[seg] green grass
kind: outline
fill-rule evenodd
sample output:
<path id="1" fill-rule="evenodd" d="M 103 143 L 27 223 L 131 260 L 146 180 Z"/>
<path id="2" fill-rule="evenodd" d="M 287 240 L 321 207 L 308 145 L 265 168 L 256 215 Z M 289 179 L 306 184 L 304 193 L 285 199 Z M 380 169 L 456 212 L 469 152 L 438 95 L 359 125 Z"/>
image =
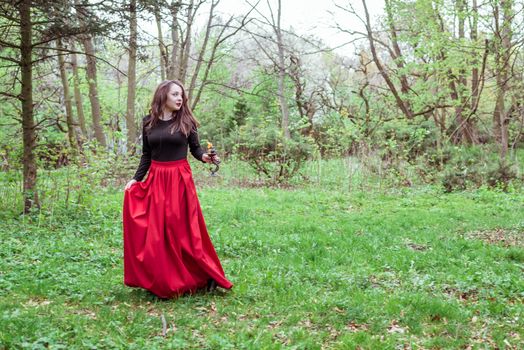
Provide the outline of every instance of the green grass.
<path id="1" fill-rule="evenodd" d="M 222 186 L 219 179 L 205 187 L 202 169 L 195 169 L 201 203 L 211 237 L 228 277 L 235 285 L 230 292 L 201 293 L 167 301 L 160 300 L 143 290 L 123 286 L 121 213 L 122 191 L 110 187 L 87 189 L 82 201 L 76 201 L 80 193 L 73 192 L 66 210 L 63 193 L 49 202 L 47 210 L 20 217 L 7 209 L 0 212 L 0 348 L 57 349 L 174 349 L 187 348 L 230 349 L 329 348 L 337 349 L 454 348 L 520 348 L 524 341 L 524 247 L 476 239 L 473 231 L 524 234 L 524 193 L 502 193 L 485 189 L 449 194 L 430 186 L 383 191 L 313 184 L 291 190 Z M 167 333 L 163 336 L 162 317 L 167 323 Z"/>

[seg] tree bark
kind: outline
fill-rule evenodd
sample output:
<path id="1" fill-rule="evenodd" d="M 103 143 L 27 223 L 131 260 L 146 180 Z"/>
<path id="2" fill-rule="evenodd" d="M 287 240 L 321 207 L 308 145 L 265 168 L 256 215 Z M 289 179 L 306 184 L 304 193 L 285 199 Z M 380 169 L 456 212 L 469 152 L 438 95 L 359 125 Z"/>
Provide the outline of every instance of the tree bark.
<path id="1" fill-rule="evenodd" d="M 478 103 L 480 93 L 479 88 L 480 83 L 479 74 L 479 70 L 477 66 L 478 62 L 475 52 L 473 54 L 473 66 L 471 74 L 471 100 L 470 109 L 475 110 Z M 477 0 L 473 0 L 472 7 L 472 16 L 473 20 L 472 25 L 470 38 L 473 43 L 473 45 L 477 45 L 478 35 L 478 9 Z"/>
<path id="2" fill-rule="evenodd" d="M 89 88 L 89 95 L 91 107 L 92 122 L 96 139 L 105 149 L 107 145 L 101 122 L 101 111 L 100 102 L 98 97 L 97 78 L 97 72 L 94 43 L 90 34 L 83 34 L 81 38 L 86 56 L 87 67 L 86 72 Z M 78 14 L 79 23 L 84 23 L 82 14 L 83 9 L 78 6 L 76 6 Z M 75 0 L 75 4 L 79 5 L 79 0 Z"/>
<path id="3" fill-rule="evenodd" d="M 197 60 L 195 69 L 192 75 L 191 82 L 188 89 L 188 100 L 191 101 L 197 78 L 201 68 L 204 59 L 204 55 L 206 51 L 210 35 L 212 23 L 213 21 L 215 8 L 219 1 L 213 0 L 211 4 L 206 30 L 204 41 L 200 50 Z"/>
<path id="4" fill-rule="evenodd" d="M 303 74 L 301 60 L 297 55 L 292 54 L 290 58 L 291 64 L 289 72 L 289 75 L 295 86 L 295 102 L 301 118 L 307 118 L 308 122 L 308 126 L 301 129 L 301 132 L 303 136 L 312 135 L 313 129 L 313 117 L 316 112 L 315 102 L 313 101 L 315 92 L 310 94 L 309 98 L 306 98 L 305 93 L 306 82 L 303 79 Z"/>
<path id="5" fill-rule="evenodd" d="M 243 19 L 240 25 L 231 33 L 225 34 L 227 28 L 229 28 L 232 21 L 234 17 L 230 17 L 230 18 L 222 28 L 212 46 L 211 52 L 208 57 L 204 72 L 201 80 L 201 84 L 191 92 L 194 94 L 194 90 L 196 89 L 196 94 L 194 98 L 192 98 L 191 108 L 194 110 L 200 99 L 203 90 L 206 85 L 211 68 L 215 61 L 218 48 L 222 43 L 230 37 L 234 35 L 244 27 L 246 23 L 245 21 L 247 17 L 247 14 Z"/>
<path id="6" fill-rule="evenodd" d="M 167 79 L 171 80 L 176 79 L 177 70 L 178 62 L 178 56 L 180 48 L 179 28 L 178 17 L 178 12 L 180 8 L 181 4 L 179 0 L 173 0 L 170 7 L 171 14 L 172 18 L 171 33 L 172 43 L 171 58 L 170 62 L 168 66 L 167 75 Z"/>
<path id="7" fill-rule="evenodd" d="M 277 23 L 273 25 L 274 30 L 277 37 L 278 57 L 278 70 L 279 74 L 278 85 L 278 95 L 281 108 L 282 117 L 281 124 L 284 134 L 287 139 L 290 139 L 291 137 L 289 129 L 289 111 L 285 94 L 285 82 L 286 72 L 284 52 L 284 46 L 281 28 L 281 0 L 279 0 L 278 4 Z"/>
<path id="8" fill-rule="evenodd" d="M 31 13 L 32 0 L 21 0 L 19 4 L 20 26 L 20 32 L 21 40 L 20 44 L 21 54 L 21 60 L 20 64 L 21 74 L 21 91 L 20 98 L 22 106 L 23 149 L 23 183 L 24 213 L 28 213 L 33 207 L 39 207 L 37 188 L 37 168 L 34 151 L 36 147 L 36 134 L 33 110 L 32 83 L 32 30 Z"/>
<path id="9" fill-rule="evenodd" d="M 192 28 L 196 11 L 194 7 L 194 0 L 190 0 L 187 10 L 187 18 L 186 33 L 180 52 L 178 78 L 182 83 L 185 83 L 188 67 L 188 61 L 190 53 L 191 45 L 191 40 Z"/>
<path id="10" fill-rule="evenodd" d="M 136 150 L 136 145 L 137 129 L 135 119 L 136 80 L 136 64 L 137 42 L 137 23 L 136 0 L 131 0 L 129 4 L 130 18 L 130 28 L 129 51 L 128 76 L 127 103 L 126 121 L 127 131 L 127 150 L 132 154 L 134 154 Z"/>
<path id="11" fill-rule="evenodd" d="M 72 106 L 69 84 L 63 55 L 61 54 L 64 50 L 62 39 L 58 37 L 57 42 L 57 47 L 59 51 L 58 58 L 58 62 L 61 80 L 62 82 L 64 98 L 64 102 L 66 113 L 66 117 L 67 131 L 69 143 L 72 150 L 76 156 L 78 149 L 78 144 L 74 126 Z"/>
<path id="12" fill-rule="evenodd" d="M 98 96 L 96 59 L 94 58 L 95 52 L 91 36 L 87 36 L 83 41 L 83 43 L 86 55 L 87 67 L 86 71 L 89 88 L 89 95 L 91 106 L 92 121 L 94 130 L 95 136 L 98 141 L 103 147 L 107 146 L 101 123 L 101 109 Z"/>
<path id="13" fill-rule="evenodd" d="M 473 141 L 471 133 L 468 127 L 468 123 L 463 119 L 463 114 L 466 103 L 465 92 L 467 83 L 464 68 L 459 68 L 459 73 L 456 79 L 456 89 L 455 87 L 457 105 L 455 107 L 455 123 L 457 124 L 458 132 L 456 133 L 457 137 L 457 141 L 465 142 L 471 144 Z M 465 13 L 464 15 L 465 0 L 457 0 L 456 5 L 458 21 L 458 37 L 459 41 L 464 40 L 465 36 Z"/>
<path id="14" fill-rule="evenodd" d="M 403 113 L 408 119 L 414 119 L 414 114 L 402 98 L 399 93 L 392 80 L 382 64 L 378 56 L 376 49 L 370 22 L 369 14 L 365 0 L 362 0 L 363 5 L 365 13 L 366 21 L 366 27 L 367 37 L 370 45 L 370 49 L 372 53 L 373 60 L 378 69 L 385 81 L 393 95 L 398 106 Z"/>
<path id="15" fill-rule="evenodd" d="M 385 0 L 385 7 L 387 14 L 388 25 L 390 30 L 391 42 L 393 47 L 392 57 L 395 63 L 400 70 L 404 72 L 404 59 L 400 47 L 398 43 L 397 32 L 391 7 L 391 0 Z M 402 73 L 399 78 L 401 85 L 401 92 L 404 94 L 408 93 L 410 88 L 406 74 Z"/>
<path id="16" fill-rule="evenodd" d="M 448 64 L 446 77 L 450 92 L 450 97 L 454 104 L 454 119 L 449 127 L 448 134 L 455 144 L 462 143 L 473 144 L 479 143 L 473 116 L 475 109 L 469 109 L 470 103 L 468 102 L 471 96 L 467 94 L 467 89 L 466 68 L 460 67 L 457 75 Z M 455 4 L 456 14 L 458 18 L 458 37 L 459 42 L 463 42 L 465 38 L 465 25 L 466 5 L 465 0 L 457 0 Z M 438 8 L 434 6 L 433 11 L 435 19 L 438 23 L 440 32 L 443 33 L 446 31 L 443 19 L 439 12 Z M 448 57 L 444 47 L 440 48 L 440 58 L 442 62 L 446 61 Z M 473 52 L 474 61 L 477 53 Z M 462 64 L 466 65 L 467 61 Z"/>
<path id="17" fill-rule="evenodd" d="M 78 120 L 80 127 L 82 133 L 85 138 L 90 138 L 87 130 L 83 108 L 83 100 L 82 95 L 80 91 L 80 86 L 77 59 L 76 53 L 71 53 L 71 63 L 73 74 L 73 82 L 75 103 Z M 72 49 L 74 51 L 76 51 L 74 43 L 73 42 Z"/>
<path id="18" fill-rule="evenodd" d="M 512 0 L 500 0 L 500 7 L 496 3 L 494 17 L 495 21 L 496 35 L 499 39 L 496 43 L 495 47 L 496 77 L 497 94 L 496 95 L 496 103 L 493 115 L 493 126 L 495 138 L 500 143 L 500 159 L 502 163 L 505 163 L 508 150 L 509 135 L 508 128 L 510 119 L 511 109 L 506 110 L 505 103 L 506 93 L 509 89 L 508 79 L 509 75 L 512 44 L 511 22 L 513 17 L 512 10 L 513 4 Z M 502 27 L 500 27 L 499 20 L 499 12 L 501 7 L 502 9 Z"/>
<path id="19" fill-rule="evenodd" d="M 158 35 L 160 62 L 161 78 L 163 82 L 167 77 L 166 73 L 167 69 L 168 59 L 166 48 L 164 43 L 162 30 L 161 23 L 161 19 L 159 7 L 157 2 L 155 2 L 154 7 L 154 12 Z"/>

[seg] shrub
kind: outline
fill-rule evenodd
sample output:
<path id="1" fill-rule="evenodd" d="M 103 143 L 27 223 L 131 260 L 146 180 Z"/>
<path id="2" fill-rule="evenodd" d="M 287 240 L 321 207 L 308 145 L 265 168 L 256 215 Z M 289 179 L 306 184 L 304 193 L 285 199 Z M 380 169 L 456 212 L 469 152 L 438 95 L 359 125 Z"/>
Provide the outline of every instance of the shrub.
<path id="1" fill-rule="evenodd" d="M 496 187 L 500 187 L 503 191 L 507 191 L 508 187 L 512 180 L 517 179 L 517 173 L 515 165 L 509 164 L 499 163 L 498 166 L 488 171 L 487 176 L 487 182 L 489 186 L 493 188 Z"/>
<path id="2" fill-rule="evenodd" d="M 294 133 L 291 139 L 287 139 L 279 127 L 272 125 L 267 125 L 258 127 L 248 124 L 239 129 L 239 142 L 237 146 L 237 150 L 248 164 L 258 173 L 264 175 L 269 182 L 281 184 L 286 182 L 292 178 L 298 171 L 303 163 L 313 152 L 315 148 L 313 140 L 309 137 L 303 136 L 298 133 Z"/>

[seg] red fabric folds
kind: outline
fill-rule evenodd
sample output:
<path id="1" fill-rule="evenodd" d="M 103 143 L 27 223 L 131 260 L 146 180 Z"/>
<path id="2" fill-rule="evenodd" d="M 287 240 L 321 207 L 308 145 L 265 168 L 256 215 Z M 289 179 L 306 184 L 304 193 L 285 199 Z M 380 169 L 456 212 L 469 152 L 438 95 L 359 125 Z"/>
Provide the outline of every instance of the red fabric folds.
<path id="1" fill-rule="evenodd" d="M 147 179 L 143 182 L 137 182 L 125 191 L 123 210 L 124 270 L 124 282 L 127 286 L 145 288 L 161 298 L 170 298 L 205 287 L 209 279 L 214 279 L 220 287 L 229 289 L 234 285 L 226 279 L 223 269 L 210 239 L 198 199 L 190 166 L 187 159 L 165 162 L 152 161 Z"/>

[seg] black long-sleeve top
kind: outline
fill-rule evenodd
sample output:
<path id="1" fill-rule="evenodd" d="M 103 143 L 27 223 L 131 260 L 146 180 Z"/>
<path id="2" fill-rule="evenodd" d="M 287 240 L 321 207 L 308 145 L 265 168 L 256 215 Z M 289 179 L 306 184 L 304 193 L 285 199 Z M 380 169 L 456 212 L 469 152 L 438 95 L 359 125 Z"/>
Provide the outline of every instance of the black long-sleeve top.
<path id="1" fill-rule="evenodd" d="M 143 119 L 143 128 L 142 133 L 143 145 L 142 154 L 138 168 L 133 178 L 138 181 L 142 180 L 146 174 L 151 164 L 151 160 L 160 161 L 173 161 L 187 158 L 188 144 L 191 153 L 196 159 L 202 161 L 202 157 L 205 152 L 200 145 L 197 129 L 195 129 L 186 137 L 182 132 L 178 131 L 171 134 L 170 131 L 172 125 L 173 119 L 165 121 L 161 120 L 152 128 L 148 131 L 145 130 L 145 125 L 149 115 Z"/>

